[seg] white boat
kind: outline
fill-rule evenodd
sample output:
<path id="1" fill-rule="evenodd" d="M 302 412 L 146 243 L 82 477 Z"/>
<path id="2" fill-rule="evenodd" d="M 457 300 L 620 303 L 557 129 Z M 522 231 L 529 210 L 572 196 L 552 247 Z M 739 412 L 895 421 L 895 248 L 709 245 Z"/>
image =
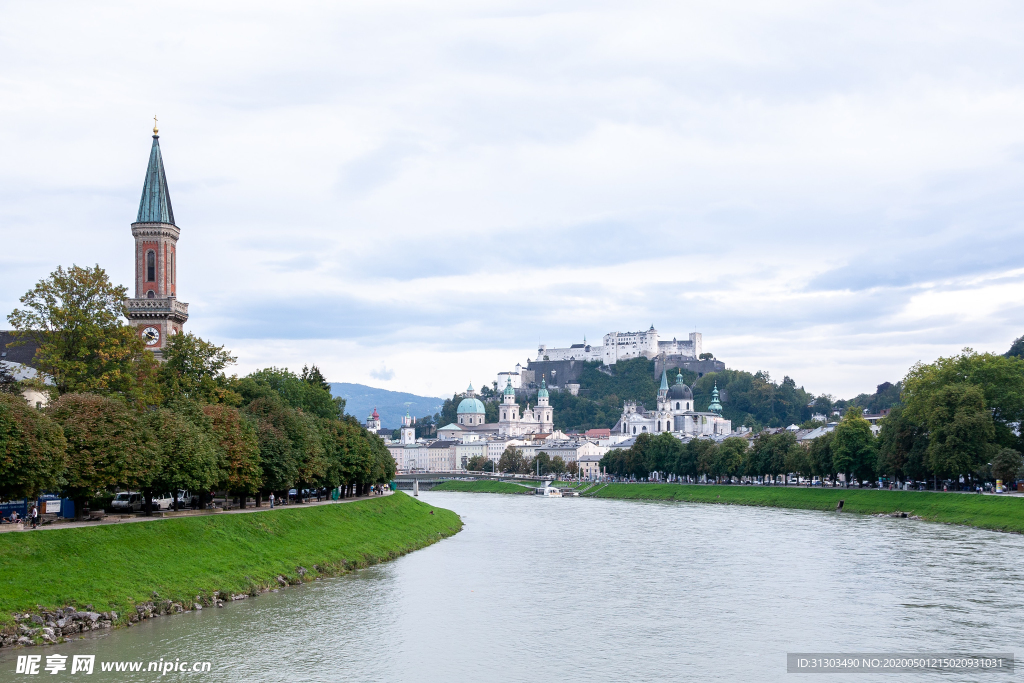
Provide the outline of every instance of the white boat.
<path id="1" fill-rule="evenodd" d="M 546 483 L 542 488 L 538 487 L 536 494 L 545 497 L 562 497 L 562 493 L 559 488 L 551 486 L 550 483 Z"/>

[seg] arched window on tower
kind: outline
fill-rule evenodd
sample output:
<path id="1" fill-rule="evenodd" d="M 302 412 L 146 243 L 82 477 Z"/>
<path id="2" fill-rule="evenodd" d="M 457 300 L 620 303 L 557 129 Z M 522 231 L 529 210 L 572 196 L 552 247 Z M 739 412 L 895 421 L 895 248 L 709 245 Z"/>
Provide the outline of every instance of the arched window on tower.
<path id="1" fill-rule="evenodd" d="M 154 250 L 147 251 L 146 260 L 147 275 L 146 280 L 149 282 L 155 282 L 156 278 L 155 269 L 156 263 Z"/>
<path id="2" fill-rule="evenodd" d="M 151 299 L 155 298 L 155 293 L 153 290 L 149 290 L 147 293 L 147 298 Z"/>
<path id="3" fill-rule="evenodd" d="M 175 284 L 175 255 L 173 251 L 170 255 L 170 269 L 169 267 L 170 275 L 170 281 L 172 285 Z"/>

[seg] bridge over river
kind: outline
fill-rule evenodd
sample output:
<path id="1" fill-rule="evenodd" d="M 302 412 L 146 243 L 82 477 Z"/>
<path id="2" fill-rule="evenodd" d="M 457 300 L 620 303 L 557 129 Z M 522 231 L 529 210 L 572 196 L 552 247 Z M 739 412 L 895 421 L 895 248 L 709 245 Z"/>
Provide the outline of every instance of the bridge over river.
<path id="1" fill-rule="evenodd" d="M 420 490 L 429 490 L 441 482 L 453 480 L 472 481 L 480 480 L 503 481 L 511 483 L 521 483 L 550 481 L 552 477 L 541 477 L 530 475 L 512 475 L 459 471 L 438 471 L 434 472 L 405 473 L 397 474 L 393 478 L 399 490 L 414 490 L 415 485 Z"/>

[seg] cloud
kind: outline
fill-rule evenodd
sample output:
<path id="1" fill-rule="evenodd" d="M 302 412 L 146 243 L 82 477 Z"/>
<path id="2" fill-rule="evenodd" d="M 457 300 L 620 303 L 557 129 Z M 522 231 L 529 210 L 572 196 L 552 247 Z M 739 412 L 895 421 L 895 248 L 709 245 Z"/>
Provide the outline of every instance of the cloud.
<path id="1" fill-rule="evenodd" d="M 137 209 L 155 110 L 181 240 L 179 244 L 179 292 L 190 305 L 189 328 L 237 351 L 240 369 L 316 362 L 338 381 L 387 381 L 420 394 L 448 395 L 529 358 L 540 342 L 553 346 L 653 324 L 670 337 L 700 329 L 707 348 L 732 366 L 788 374 L 813 390 L 848 396 L 900 377 L 910 364 L 969 346 L 1002 351 L 1024 330 L 1020 293 L 1024 235 L 1024 46 L 1018 41 L 1024 9 L 997 3 L 735 3 L 713 4 L 522 2 L 342 5 L 150 6 L 114 1 L 7 7 L 0 45 L 0 311 L 15 308 L 18 296 L 57 265 L 101 263 L 120 284 L 132 282 L 130 223 Z"/>
<path id="2" fill-rule="evenodd" d="M 371 370 L 369 373 L 372 378 L 384 381 L 391 381 L 395 376 L 395 372 L 389 369 L 382 363 L 380 368 Z"/>

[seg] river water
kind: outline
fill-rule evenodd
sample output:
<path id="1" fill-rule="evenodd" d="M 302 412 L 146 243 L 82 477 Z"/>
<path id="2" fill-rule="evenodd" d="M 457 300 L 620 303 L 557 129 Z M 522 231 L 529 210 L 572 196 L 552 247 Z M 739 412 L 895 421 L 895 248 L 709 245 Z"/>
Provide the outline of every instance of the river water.
<path id="1" fill-rule="evenodd" d="M 786 652 L 1014 652 L 1024 636 L 1024 537 L 899 519 L 733 506 L 422 492 L 424 501 L 459 512 L 466 525 L 460 534 L 388 564 L 199 613 L 168 617 L 81 642 L 0 653 L 0 680 L 32 680 L 15 672 L 15 654 L 91 654 L 100 661 L 211 661 L 212 669 L 206 674 L 40 674 L 43 679 L 143 681 L 183 679 L 198 681 L 418 681 L 721 681 L 850 680 L 850 675 L 787 675 Z M 1015 674 L 857 674 L 853 680 L 1021 680 Z"/>

